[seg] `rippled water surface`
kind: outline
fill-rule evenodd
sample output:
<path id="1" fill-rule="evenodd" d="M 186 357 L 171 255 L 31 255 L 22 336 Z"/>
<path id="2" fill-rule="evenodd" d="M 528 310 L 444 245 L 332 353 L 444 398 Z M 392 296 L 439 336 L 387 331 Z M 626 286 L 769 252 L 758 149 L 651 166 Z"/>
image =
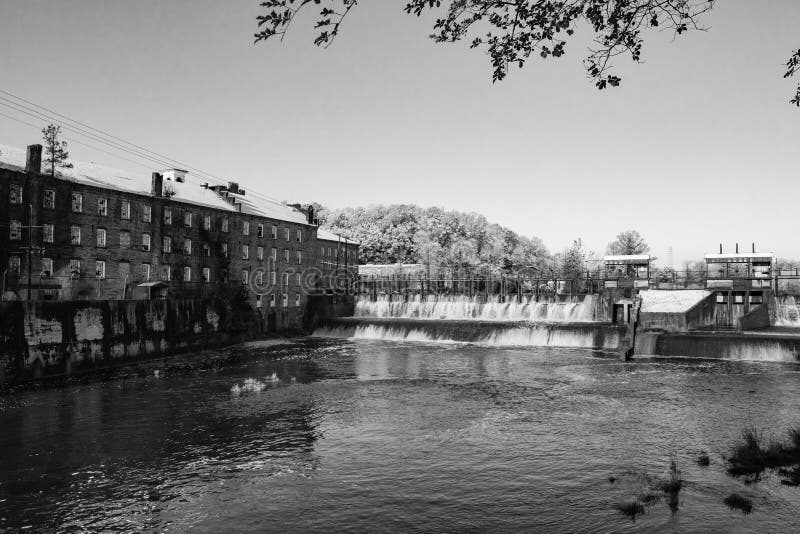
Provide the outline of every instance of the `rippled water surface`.
<path id="1" fill-rule="evenodd" d="M 291 346 L 238 348 L 224 351 L 225 363 L 87 383 L 0 396 L 0 532 L 152 532 L 457 531 L 606 532 L 651 531 L 795 532 L 800 530 L 800 489 L 782 485 L 776 474 L 749 485 L 727 475 L 723 458 L 744 427 L 753 425 L 777 435 L 800 420 L 800 366 L 790 364 L 678 360 L 648 360 L 625 363 L 586 350 L 493 348 L 472 345 L 311 339 Z M 665 474 L 673 458 L 687 480 L 674 512 L 663 499 L 633 521 L 619 512 L 616 506 L 646 492 Z M 752 498 L 755 510 L 749 515 L 727 509 L 722 500 L 734 490 Z M 695 459 L 703 449 L 712 457 L 710 467 L 698 466 Z"/>

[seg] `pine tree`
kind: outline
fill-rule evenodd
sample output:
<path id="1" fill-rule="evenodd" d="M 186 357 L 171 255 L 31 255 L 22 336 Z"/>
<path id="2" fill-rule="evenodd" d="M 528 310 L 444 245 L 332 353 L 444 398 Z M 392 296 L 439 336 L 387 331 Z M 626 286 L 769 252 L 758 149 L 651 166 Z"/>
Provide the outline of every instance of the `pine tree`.
<path id="1" fill-rule="evenodd" d="M 72 168 L 73 165 L 67 161 L 69 154 L 67 148 L 67 142 L 58 140 L 61 132 L 61 127 L 54 124 L 50 124 L 42 130 L 46 159 L 44 161 L 50 165 L 50 175 L 55 176 L 55 167 L 66 168 Z"/>

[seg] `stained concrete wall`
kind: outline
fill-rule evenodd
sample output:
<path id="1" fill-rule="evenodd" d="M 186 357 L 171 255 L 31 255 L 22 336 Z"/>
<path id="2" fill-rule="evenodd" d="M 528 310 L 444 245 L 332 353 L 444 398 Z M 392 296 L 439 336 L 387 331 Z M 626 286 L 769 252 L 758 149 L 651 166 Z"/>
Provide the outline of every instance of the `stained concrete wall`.
<path id="1" fill-rule="evenodd" d="M 652 355 L 669 357 L 677 356 L 698 358 L 795 362 L 800 361 L 800 336 L 777 335 L 766 333 L 762 334 L 714 333 L 709 332 L 671 333 L 645 332 L 637 336 L 635 355 L 640 356 Z"/>
<path id="2" fill-rule="evenodd" d="M 0 302 L 0 383 L 13 383 L 44 376 L 52 376 L 108 367 L 141 359 L 167 356 L 172 354 L 221 346 L 233 340 L 228 327 L 232 317 L 229 309 L 220 300 L 156 300 L 142 301 L 118 300 L 114 301 L 56 301 Z"/>

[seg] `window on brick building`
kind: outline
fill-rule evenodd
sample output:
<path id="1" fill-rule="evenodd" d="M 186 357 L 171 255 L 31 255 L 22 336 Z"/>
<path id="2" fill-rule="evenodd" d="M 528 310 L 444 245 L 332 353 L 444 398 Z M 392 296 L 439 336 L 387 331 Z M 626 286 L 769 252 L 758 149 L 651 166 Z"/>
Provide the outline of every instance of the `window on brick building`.
<path id="1" fill-rule="evenodd" d="M 274 293 L 269 295 L 269 304 L 270 308 L 274 308 L 276 303 L 276 297 Z"/>
<path id="2" fill-rule="evenodd" d="M 223 217 L 221 221 L 221 231 L 224 232 L 228 232 L 229 230 L 229 218 L 227 217 Z"/>
<path id="3" fill-rule="evenodd" d="M 130 201 L 124 200 L 121 203 L 121 218 L 125 220 L 130 220 L 131 216 L 131 206 Z"/>
<path id="4" fill-rule="evenodd" d="M 290 230 L 288 227 L 284 229 L 284 235 L 285 241 L 290 241 Z"/>
<path id="5" fill-rule="evenodd" d="M 249 283 L 249 270 L 245 269 L 241 271 L 241 279 L 243 284 L 246 285 Z"/>
<path id="6" fill-rule="evenodd" d="M 9 240 L 22 240 L 22 225 L 21 221 L 17 220 L 11 220 L 9 227 Z"/>
<path id="7" fill-rule="evenodd" d="M 70 275 L 75 278 L 80 277 L 81 271 L 81 264 L 79 259 L 72 258 L 74 259 L 70 259 L 69 266 L 70 271 Z"/>
<path id="8" fill-rule="evenodd" d="M 243 227 L 242 225 L 243 235 L 248 236 L 250 232 L 250 225 L 249 221 L 243 221 Z"/>
<path id="9" fill-rule="evenodd" d="M 212 220 L 210 215 L 205 215 L 203 219 L 203 229 L 209 231 L 211 230 L 212 224 Z"/>
<path id="10" fill-rule="evenodd" d="M 223 256 L 227 258 L 228 256 L 228 244 L 226 243 L 222 243 L 221 246 L 221 252 Z"/>
<path id="11" fill-rule="evenodd" d="M 264 247 L 262 246 L 258 246 L 257 249 L 257 260 L 262 261 L 264 258 Z"/>
<path id="12" fill-rule="evenodd" d="M 276 270 L 275 272 L 274 270 L 270 272 L 270 282 L 272 286 L 276 285 Z"/>
<path id="13" fill-rule="evenodd" d="M 21 270 L 21 260 L 20 256 L 13 255 L 9 257 L 9 272 L 12 274 L 19 275 Z"/>
<path id="14" fill-rule="evenodd" d="M 191 267 L 189 266 L 184 266 L 183 269 L 183 281 L 187 282 L 191 282 Z"/>
<path id="15" fill-rule="evenodd" d="M 42 225 L 43 233 L 43 241 L 46 243 L 54 243 L 54 225 L 46 223 Z"/>
<path id="16" fill-rule="evenodd" d="M 152 251 L 151 250 L 151 235 L 148 233 L 143 233 L 142 236 L 142 250 L 146 252 Z"/>
<path id="17" fill-rule="evenodd" d="M 55 191 L 48 189 L 44 191 L 43 198 L 43 208 L 48 209 L 55 209 Z"/>
<path id="18" fill-rule="evenodd" d="M 140 269 L 140 275 L 142 280 L 144 281 L 148 281 L 150 280 L 151 272 L 151 264 L 149 263 L 142 263 Z"/>
<path id="19" fill-rule="evenodd" d="M 12 204 L 22 204 L 23 202 L 22 186 L 19 184 L 10 184 L 10 193 L 9 202 Z"/>
<path id="20" fill-rule="evenodd" d="M 302 263 L 302 252 L 300 251 L 296 251 L 296 263 L 299 265 L 303 264 Z"/>
<path id="21" fill-rule="evenodd" d="M 172 209 L 168 207 L 165 207 L 163 211 L 163 223 L 166 225 L 172 225 Z"/>
<path id="22" fill-rule="evenodd" d="M 284 261 L 285 263 L 289 263 L 289 259 L 290 253 L 289 249 L 284 249 Z"/>
<path id="23" fill-rule="evenodd" d="M 118 263 L 118 269 L 119 279 L 123 281 L 123 284 L 127 284 L 131 272 L 130 263 L 127 261 L 122 261 Z"/>
<path id="24" fill-rule="evenodd" d="M 301 273 L 296 273 L 295 278 L 295 284 L 299 287 L 301 284 Z"/>
<path id="25" fill-rule="evenodd" d="M 96 246 L 102 248 L 106 247 L 106 230 L 99 227 L 96 231 Z"/>
<path id="26" fill-rule="evenodd" d="M 120 231 L 119 239 L 120 247 L 123 248 L 130 248 L 131 242 L 131 235 L 129 231 L 122 230 L 124 231 Z"/>
<path id="27" fill-rule="evenodd" d="M 261 308 L 262 306 L 262 296 L 261 294 L 257 294 L 256 297 L 256 306 L 257 308 Z"/>
<path id="28" fill-rule="evenodd" d="M 52 258 L 43 257 L 42 260 L 41 276 L 50 277 L 53 273 L 53 262 Z"/>
<path id="29" fill-rule="evenodd" d="M 298 307 L 300 306 L 301 302 L 301 295 L 300 293 L 296 293 L 295 296 L 295 306 Z"/>
<path id="30" fill-rule="evenodd" d="M 81 227 L 77 226 L 71 226 L 70 233 L 70 241 L 71 245 L 81 245 Z"/>
<path id="31" fill-rule="evenodd" d="M 166 281 L 170 281 L 171 279 L 171 266 L 167 264 L 162 264 L 161 267 L 161 280 Z"/>
<path id="32" fill-rule="evenodd" d="M 97 211 L 98 216 L 108 216 L 108 202 L 107 198 L 98 198 Z"/>
<path id="33" fill-rule="evenodd" d="M 191 239 L 185 238 L 187 239 L 184 239 L 183 251 L 185 255 L 191 255 L 192 253 L 192 243 Z"/>
<path id="34" fill-rule="evenodd" d="M 302 230 L 298 229 L 296 231 L 296 238 L 297 242 L 302 242 Z"/>
<path id="35" fill-rule="evenodd" d="M 288 286 L 289 284 L 289 274 L 288 272 L 283 274 L 283 284 L 284 286 Z"/>
<path id="36" fill-rule="evenodd" d="M 272 225 L 271 230 L 271 238 L 273 239 L 277 239 L 277 227 L 276 225 Z"/>
<path id="37" fill-rule="evenodd" d="M 211 255 L 211 248 L 209 244 L 207 243 L 203 243 L 203 255 L 207 257 L 210 257 Z"/>
<path id="38" fill-rule="evenodd" d="M 258 224 L 257 229 L 257 237 L 259 238 L 263 238 L 264 234 L 264 225 L 262 224 Z"/>
<path id="39" fill-rule="evenodd" d="M 287 293 L 283 293 L 282 296 L 282 306 L 285 308 L 289 307 L 288 306 L 288 295 Z"/>
<path id="40" fill-rule="evenodd" d="M 264 271 L 260 269 L 259 268 L 256 272 L 256 282 L 258 286 L 262 286 L 263 284 L 263 277 Z"/>
<path id="41" fill-rule="evenodd" d="M 184 215 L 184 226 L 187 227 L 192 227 L 192 213 L 190 212 L 185 212 Z"/>
<path id="42" fill-rule="evenodd" d="M 81 193 L 72 193 L 71 198 L 71 202 L 72 212 L 77 213 L 82 213 L 83 197 Z"/>
<path id="43" fill-rule="evenodd" d="M 209 267 L 203 267 L 202 270 L 202 275 L 204 282 L 208 283 L 211 282 L 211 272 Z"/>
<path id="44" fill-rule="evenodd" d="M 171 253 L 172 251 L 172 238 L 169 236 L 163 236 L 162 239 L 162 253 Z"/>
<path id="45" fill-rule="evenodd" d="M 152 221 L 152 208 L 150 205 L 146 204 L 142 206 L 142 218 L 143 222 L 148 222 L 148 223 Z"/>
<path id="46" fill-rule="evenodd" d="M 246 260 L 249 259 L 249 246 L 247 245 L 242 245 L 242 259 Z"/>
<path id="47" fill-rule="evenodd" d="M 106 262 L 102 260 L 96 260 L 95 263 L 95 277 L 99 279 L 104 279 L 106 276 Z"/>
<path id="48" fill-rule="evenodd" d="M 271 249 L 271 259 L 273 263 L 276 262 L 277 262 L 277 248 L 273 247 Z"/>

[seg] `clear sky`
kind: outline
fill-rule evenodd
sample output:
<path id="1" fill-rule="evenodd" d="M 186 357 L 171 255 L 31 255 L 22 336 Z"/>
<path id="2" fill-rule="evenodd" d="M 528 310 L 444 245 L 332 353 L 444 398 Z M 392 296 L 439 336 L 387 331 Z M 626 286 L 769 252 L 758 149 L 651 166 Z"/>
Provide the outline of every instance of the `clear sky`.
<path id="1" fill-rule="evenodd" d="M 795 85 L 782 77 L 784 61 L 799 46 L 800 4 L 797 0 L 725 0 L 704 19 L 710 30 L 673 39 L 667 32 L 648 33 L 642 65 L 619 58 L 620 88 L 597 92 L 583 72 L 584 43 L 572 42 L 561 60 L 535 61 L 494 85 L 487 57 L 464 44 L 438 45 L 427 39 L 431 21 L 403 14 L 403 0 L 364 0 L 346 21 L 336 42 L 325 51 L 312 45 L 311 16 L 282 42 L 253 45 L 259 1 L 167 0 L 3 0 L 0 4 L 0 88 L 201 169 L 289 202 L 318 202 L 335 207 L 404 202 L 478 212 L 523 234 L 540 236 L 552 251 L 559 251 L 578 237 L 599 253 L 620 230 L 635 228 L 648 240 L 663 263 L 671 244 L 676 263 L 716 251 L 720 242 L 730 251 L 736 242 L 789 257 L 800 257 L 794 201 L 800 190 L 796 176 L 800 110 L 787 104 Z M 0 144 L 23 146 L 40 141 L 39 130 L 0 116 Z M 70 144 L 71 157 L 144 172 L 159 170 L 155 164 L 136 165 L 74 142 Z M 40 122 L 0 106 L 0 112 L 36 124 Z"/>

